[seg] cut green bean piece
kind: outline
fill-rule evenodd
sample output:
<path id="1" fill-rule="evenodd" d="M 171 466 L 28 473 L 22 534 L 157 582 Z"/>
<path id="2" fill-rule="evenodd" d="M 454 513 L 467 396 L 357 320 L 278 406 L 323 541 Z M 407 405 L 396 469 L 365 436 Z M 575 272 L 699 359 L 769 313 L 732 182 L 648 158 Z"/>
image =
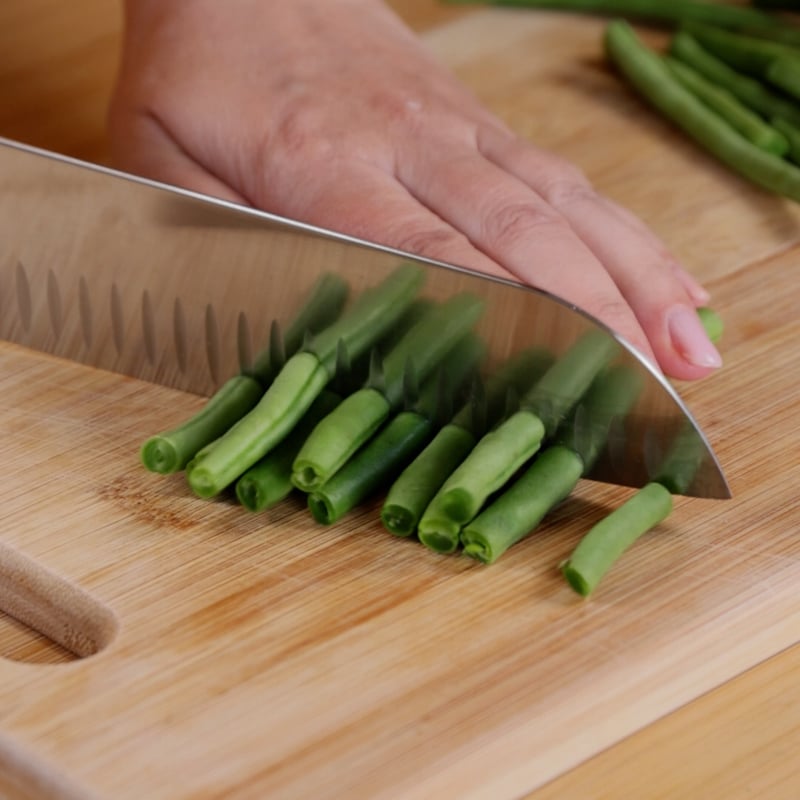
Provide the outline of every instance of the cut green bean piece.
<path id="1" fill-rule="evenodd" d="M 680 127 L 714 156 L 745 177 L 766 189 L 800 202 L 800 169 L 784 160 L 755 147 L 708 108 L 674 78 L 661 57 L 642 44 L 630 26 L 622 20 L 607 25 L 605 41 L 608 55 L 635 88 L 656 108 Z"/>
<path id="2" fill-rule="evenodd" d="M 314 334 L 332 323 L 339 317 L 348 296 L 349 286 L 342 278 L 332 273 L 325 273 L 314 285 L 305 301 L 286 329 L 282 336 L 278 337 L 278 329 L 274 328 L 271 337 L 271 345 L 258 354 L 254 360 L 252 367 L 244 372 L 256 378 L 265 387 L 270 384 L 287 359 L 296 353 L 302 345 L 308 333 Z"/>
<path id="3" fill-rule="evenodd" d="M 312 514 L 317 521 L 324 524 L 332 524 L 394 477 L 399 471 L 423 446 L 430 437 L 434 427 L 432 420 L 414 412 L 403 411 L 398 414 L 341 469 L 328 481 L 309 495 L 308 502 Z"/>
<path id="4" fill-rule="evenodd" d="M 230 379 L 212 396 L 198 413 L 174 429 L 159 434 L 147 440 L 141 449 L 141 459 L 146 468 L 157 473 L 165 474 L 183 470 L 199 451 L 221 436 L 237 421 L 256 405 L 263 393 L 262 385 L 253 378 L 241 374 Z"/>
<path id="5" fill-rule="evenodd" d="M 724 332 L 724 323 L 720 315 L 713 309 L 709 307 L 698 307 L 697 312 L 706 333 L 710 340 L 715 343 L 720 341 Z"/>
<path id="6" fill-rule="evenodd" d="M 767 80 L 771 83 L 797 99 L 800 99 L 800 50 L 797 55 L 791 58 L 783 57 L 778 58 L 773 61 L 767 66 L 765 75 Z"/>
<path id="7" fill-rule="evenodd" d="M 287 497 L 294 488 L 291 479 L 293 462 L 304 440 L 319 420 L 332 411 L 342 399 L 336 394 L 325 389 L 314 402 L 306 413 L 285 439 L 278 444 L 275 448 L 243 474 L 236 482 L 235 490 L 239 502 L 250 511 L 257 512 L 271 508 Z"/>
<path id="8" fill-rule="evenodd" d="M 466 554 L 486 564 L 493 563 L 511 546 L 522 539 L 536 527 L 548 512 L 568 496 L 581 476 L 583 469 L 583 460 L 573 450 L 556 444 L 542 452 L 516 481 L 498 498 L 465 527 L 461 534 L 461 540 Z"/>
<path id="9" fill-rule="evenodd" d="M 544 426 L 537 416 L 527 411 L 518 411 L 497 428 L 484 436 L 467 457 L 454 471 L 428 505 L 419 522 L 418 535 L 423 544 L 439 552 L 451 553 L 457 548 L 461 527 L 475 516 L 489 495 L 503 486 L 511 477 L 539 448 L 545 433 Z"/>
<path id="10" fill-rule="evenodd" d="M 644 383 L 640 373 L 626 365 L 618 365 L 609 368 L 598 376 L 556 436 L 556 444 L 542 451 L 511 487 L 505 490 L 462 531 L 461 540 L 466 554 L 491 564 L 512 545 L 533 531 L 549 511 L 568 496 L 581 477 L 590 471 L 606 444 L 615 422 L 624 419 L 640 394 Z"/>
<path id="11" fill-rule="evenodd" d="M 778 156 L 783 156 L 789 151 L 789 145 L 786 137 L 743 104 L 729 91 L 707 80 L 699 73 L 677 59 L 667 58 L 666 63 L 677 79 L 702 102 L 718 114 L 730 125 L 760 149 Z"/>
<path id="12" fill-rule="evenodd" d="M 773 91 L 759 80 L 736 70 L 704 48 L 692 35 L 685 31 L 678 31 L 671 40 L 669 52 L 674 57 L 696 70 L 708 80 L 732 93 L 743 103 L 770 121 L 773 126 L 778 128 L 773 117 L 781 117 L 796 125 L 800 125 L 800 109 L 792 101 Z M 782 134 L 787 135 L 785 130 L 781 130 Z"/>
<path id="13" fill-rule="evenodd" d="M 672 511 L 672 497 L 668 489 L 658 483 L 653 482 L 640 489 L 624 503 L 591 528 L 582 539 L 569 558 L 562 566 L 562 571 L 570 586 L 584 597 L 592 593 L 608 570 L 637 539 L 667 517 Z"/>
<path id="14" fill-rule="evenodd" d="M 458 425 L 448 424 L 439 430 L 435 437 L 404 471 L 391 486 L 381 511 L 381 519 L 387 530 L 398 536 L 410 536 L 415 533 L 422 514 L 432 498 L 447 478 L 464 459 L 476 444 L 476 438 L 470 431 Z"/>
<path id="15" fill-rule="evenodd" d="M 301 352 L 291 357 L 254 409 L 236 423 L 206 451 L 201 451 L 187 474 L 188 483 L 195 493 L 204 498 L 212 497 L 222 491 L 282 440 L 302 417 L 328 382 L 328 373 L 313 354 Z"/>

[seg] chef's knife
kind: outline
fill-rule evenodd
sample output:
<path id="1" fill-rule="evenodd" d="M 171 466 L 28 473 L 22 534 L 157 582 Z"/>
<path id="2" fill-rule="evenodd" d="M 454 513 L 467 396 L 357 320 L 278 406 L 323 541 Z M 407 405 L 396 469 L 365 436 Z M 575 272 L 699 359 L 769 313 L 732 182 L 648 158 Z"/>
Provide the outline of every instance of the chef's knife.
<path id="1" fill-rule="evenodd" d="M 0 338 L 57 356 L 205 396 L 243 367 L 266 342 L 273 322 L 287 322 L 313 284 L 326 272 L 335 272 L 348 282 L 353 294 L 377 283 L 403 262 L 416 262 L 426 273 L 423 295 L 437 301 L 467 290 L 485 299 L 485 311 L 477 329 L 487 344 L 489 371 L 523 349 L 535 346 L 560 354 L 585 333 L 599 330 L 618 341 L 621 362 L 640 372 L 645 385 L 633 410 L 615 427 L 605 454 L 588 478 L 640 487 L 655 475 L 661 459 L 679 435 L 682 445 L 702 454 L 689 494 L 707 497 L 730 497 L 728 486 L 712 448 L 675 390 L 634 348 L 589 315 L 547 293 L 193 193 L 0 139 Z"/>

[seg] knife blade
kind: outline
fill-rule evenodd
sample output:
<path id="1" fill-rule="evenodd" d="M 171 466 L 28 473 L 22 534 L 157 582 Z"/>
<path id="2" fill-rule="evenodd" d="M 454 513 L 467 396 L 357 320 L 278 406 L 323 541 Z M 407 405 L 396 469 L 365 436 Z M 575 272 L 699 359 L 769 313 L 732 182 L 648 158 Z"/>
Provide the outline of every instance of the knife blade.
<path id="1" fill-rule="evenodd" d="M 462 291 L 480 296 L 486 308 L 476 329 L 486 344 L 488 373 L 524 349 L 544 346 L 557 357 L 589 331 L 602 332 L 619 345 L 618 361 L 640 374 L 644 386 L 633 409 L 615 426 L 605 454 L 586 477 L 639 488 L 656 475 L 660 461 L 678 438 L 698 462 L 695 477 L 685 494 L 721 498 L 731 497 L 726 479 L 708 440 L 675 389 L 635 348 L 590 315 L 546 292 L 198 194 L 0 138 L 0 173 L 4 177 L 0 200 L 0 337 L 36 350 L 196 394 L 210 395 L 224 380 L 243 369 L 268 340 L 271 327 L 289 320 L 311 286 L 329 271 L 341 276 L 355 294 L 381 281 L 403 262 L 417 263 L 425 272 L 424 296 L 438 303 Z"/>

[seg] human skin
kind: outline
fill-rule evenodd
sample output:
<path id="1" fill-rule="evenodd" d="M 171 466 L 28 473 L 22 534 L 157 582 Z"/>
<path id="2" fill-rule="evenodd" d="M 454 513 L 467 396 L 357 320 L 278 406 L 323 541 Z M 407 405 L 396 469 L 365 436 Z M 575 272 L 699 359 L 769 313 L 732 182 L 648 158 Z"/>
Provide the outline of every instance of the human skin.
<path id="1" fill-rule="evenodd" d="M 553 293 L 597 316 L 673 377 L 686 380 L 702 378 L 722 363 L 693 310 L 708 301 L 708 294 L 673 257 L 661 241 L 634 215 L 597 192 L 577 167 L 519 137 L 485 107 L 430 52 L 382 1 L 368 0 L 126 0 L 123 56 L 108 119 L 115 165 L 127 171 L 421 255 L 534 285 Z"/>

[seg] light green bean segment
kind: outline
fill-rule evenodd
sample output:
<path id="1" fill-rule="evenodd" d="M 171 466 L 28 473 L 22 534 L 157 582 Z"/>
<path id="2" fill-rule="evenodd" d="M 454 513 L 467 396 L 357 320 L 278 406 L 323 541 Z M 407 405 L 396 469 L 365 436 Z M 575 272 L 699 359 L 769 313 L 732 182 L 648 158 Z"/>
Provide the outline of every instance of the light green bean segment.
<path id="1" fill-rule="evenodd" d="M 579 543 L 570 557 L 562 566 L 562 572 L 572 588 L 584 597 L 591 594 L 611 567 L 637 539 L 667 517 L 672 511 L 672 497 L 668 489 L 655 481 L 640 489 L 625 502 L 591 528 Z"/>

